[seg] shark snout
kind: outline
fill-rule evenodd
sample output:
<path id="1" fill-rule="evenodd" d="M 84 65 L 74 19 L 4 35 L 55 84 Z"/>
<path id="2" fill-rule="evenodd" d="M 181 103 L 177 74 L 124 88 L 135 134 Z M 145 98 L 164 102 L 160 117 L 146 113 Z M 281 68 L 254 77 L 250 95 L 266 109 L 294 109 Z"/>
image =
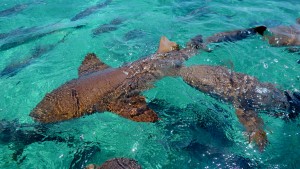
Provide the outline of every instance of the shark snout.
<path id="1" fill-rule="evenodd" d="M 36 107 L 38 108 L 33 109 L 30 113 L 30 115 L 34 120 L 35 121 L 39 121 L 40 122 L 43 116 L 43 114 L 46 114 L 46 112 L 40 108 Z"/>
<path id="2" fill-rule="evenodd" d="M 55 105 L 51 104 L 48 102 L 44 100 L 43 101 L 39 103 L 37 107 L 32 110 L 29 115 L 35 120 L 33 121 L 44 123 L 49 123 L 54 121 L 53 117 L 54 117 L 56 113 L 55 112 Z"/>

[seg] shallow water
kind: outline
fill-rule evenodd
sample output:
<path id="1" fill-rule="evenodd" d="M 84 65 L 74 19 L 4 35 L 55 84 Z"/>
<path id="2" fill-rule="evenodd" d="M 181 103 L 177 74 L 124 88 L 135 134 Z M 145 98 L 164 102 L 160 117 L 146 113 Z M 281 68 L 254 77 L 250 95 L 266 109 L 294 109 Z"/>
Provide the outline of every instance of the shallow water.
<path id="1" fill-rule="evenodd" d="M 28 114 L 46 94 L 67 81 L 77 77 L 77 70 L 86 53 L 95 52 L 101 60 L 114 68 L 156 52 L 160 36 L 164 35 L 183 46 L 190 38 L 200 34 L 206 37 L 218 32 L 244 28 L 260 24 L 285 25 L 294 24 L 296 18 L 300 16 L 300 3 L 296 0 L 269 0 L 265 1 L 223 0 L 159 0 L 151 1 L 131 0 L 127 1 L 113 0 L 109 5 L 86 17 L 76 21 L 76 25 L 86 25 L 78 29 L 72 28 L 70 19 L 83 10 L 103 1 L 95 0 L 53 0 L 49 1 L 1 0 L 0 11 L 10 8 L 18 4 L 26 4 L 23 10 L 12 13 L 7 16 L 0 17 L 0 33 L 6 33 L 21 27 L 28 28 L 35 26 L 43 26 L 58 23 L 62 29 L 40 37 L 36 37 L 8 49 L 0 51 L 0 71 L 12 63 L 19 63 L 30 58 L 36 46 L 58 44 L 53 49 L 32 60 L 12 76 L 1 76 L 0 81 L 0 119 L 15 120 L 22 124 L 34 124 Z M 108 112 L 96 114 L 47 126 L 49 136 L 59 136 L 66 141 L 41 141 L 27 145 L 17 160 L 13 160 L 12 155 L 16 146 L 13 142 L 0 143 L 0 168 L 69 168 L 76 152 L 91 142 L 98 144 L 101 151 L 93 153 L 88 159 L 79 159 L 83 164 L 92 163 L 100 164 L 108 159 L 116 157 L 127 157 L 136 159 L 144 168 L 297 168 L 300 164 L 298 158 L 300 154 L 299 120 L 287 123 L 277 118 L 262 114 L 270 143 L 263 153 L 258 152 L 256 147 L 249 143 L 244 134 L 244 130 L 237 120 L 232 106 L 211 98 L 185 84 L 181 78 L 167 77 L 155 83 L 155 88 L 143 92 L 150 106 L 159 114 L 161 120 L 154 124 L 133 122 Z M 185 65 L 195 65 L 199 64 L 220 65 L 257 77 L 260 81 L 275 83 L 281 89 L 294 91 L 300 89 L 300 65 L 296 63 L 300 56 L 295 53 L 289 53 L 283 48 L 271 47 L 257 35 L 247 39 L 233 43 L 223 43 L 213 46 L 214 51 L 210 53 L 202 52 L 188 61 Z M 92 30 L 103 24 L 107 24 L 117 17 L 124 21 L 113 30 L 96 36 L 92 36 Z M 34 130 L 29 127 L 18 127 L 19 130 Z M 8 41 L 0 39 L 0 46 Z M 64 42 L 57 44 L 67 34 Z"/>

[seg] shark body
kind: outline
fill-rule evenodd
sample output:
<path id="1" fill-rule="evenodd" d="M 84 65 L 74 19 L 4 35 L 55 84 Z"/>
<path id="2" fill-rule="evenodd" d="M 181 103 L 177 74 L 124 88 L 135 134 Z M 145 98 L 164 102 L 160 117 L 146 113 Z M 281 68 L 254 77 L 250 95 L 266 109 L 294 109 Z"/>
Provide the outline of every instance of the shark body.
<path id="1" fill-rule="evenodd" d="M 233 104 L 236 109 L 236 113 L 240 121 L 245 127 L 249 135 L 250 141 L 255 141 L 261 150 L 265 147 L 268 141 L 263 127 L 263 123 L 262 119 L 258 117 L 257 111 L 271 111 L 275 110 L 285 112 L 290 112 L 287 117 L 294 117 L 299 113 L 300 107 L 300 95 L 296 93 L 292 94 L 277 89 L 273 84 L 260 82 L 255 78 L 245 74 L 233 72 L 225 68 L 218 66 L 209 66 L 205 65 L 186 67 L 182 63 L 197 53 L 199 49 L 205 48 L 205 44 L 201 36 L 196 36 L 187 43 L 186 48 L 180 49 L 176 43 L 170 41 L 166 38 L 162 37 L 158 51 L 154 54 L 119 68 L 111 68 L 99 60 L 95 54 L 88 54 L 79 68 L 79 78 L 69 81 L 45 96 L 43 100 L 36 106 L 30 114 L 36 121 L 44 123 L 51 123 L 76 118 L 96 112 L 109 111 L 134 121 L 143 122 L 154 122 L 160 119 L 158 115 L 151 109 L 147 105 L 145 98 L 139 94 L 145 90 L 151 88 L 154 82 L 166 76 L 181 76 L 186 83 L 202 92 L 206 93 L 212 96 L 220 98 L 225 101 Z"/>
<path id="2" fill-rule="evenodd" d="M 45 96 L 45 97 L 31 113 L 31 116 L 38 121 L 46 123 L 66 120 L 92 113 L 96 111 L 110 111 L 115 112 L 120 115 L 135 121 L 144 121 L 153 122 L 158 120 L 158 117 L 154 111 L 147 107 L 145 99 L 143 96 L 139 95 L 140 92 L 151 87 L 153 82 L 165 76 L 171 76 L 176 74 L 178 68 L 181 67 L 184 60 L 191 56 L 193 52 L 196 52 L 196 48 L 188 48 L 188 49 L 177 51 L 173 51 L 166 53 L 158 53 L 119 68 L 111 68 L 103 63 L 93 54 L 88 54 L 79 69 L 79 78 L 70 81 Z M 168 43 L 173 45 L 170 50 L 177 49 L 177 44 L 169 41 L 164 37 L 161 43 Z M 161 47 L 159 51 L 168 50 Z"/>
<path id="3" fill-rule="evenodd" d="M 35 60 L 39 58 L 43 55 L 53 50 L 59 44 L 64 42 L 66 37 L 71 33 L 69 31 L 63 38 L 57 42 L 53 44 L 43 45 L 39 45 L 34 48 L 33 49 L 31 55 L 28 56 L 30 57 L 25 57 L 25 59 L 20 60 L 17 62 L 12 63 L 5 67 L 0 73 L 0 77 L 4 77 L 4 76 L 8 77 L 12 77 L 14 76 L 23 69 L 32 64 Z"/>
<path id="4" fill-rule="evenodd" d="M 94 37 L 103 33 L 106 33 L 117 30 L 119 26 L 120 25 L 126 20 L 121 18 L 120 18 L 117 18 L 113 19 L 110 23 L 106 24 L 103 24 L 92 30 L 92 36 Z"/>
<path id="5" fill-rule="evenodd" d="M 60 21 L 60 22 L 50 24 L 42 26 L 36 26 L 28 28 L 21 27 L 11 31 L 7 33 L 1 33 L 0 36 L 0 51 L 2 51 L 10 49 L 20 45 L 25 44 L 45 36 L 53 33 L 56 32 L 71 28 L 78 29 L 83 27 L 86 23 L 81 21 L 71 22 Z"/>
<path id="6" fill-rule="evenodd" d="M 74 21 L 81 19 L 82 19 L 96 12 L 100 9 L 105 7 L 113 1 L 111 0 L 106 0 L 105 2 L 96 4 L 97 5 L 92 6 L 88 8 L 87 8 L 81 12 L 77 14 L 72 18 L 69 20 Z"/>
<path id="7" fill-rule="evenodd" d="M 43 2 L 41 1 L 36 1 L 28 3 L 24 3 L 18 4 L 16 5 L 7 9 L 0 11 L 0 17 L 7 17 L 12 15 L 17 14 L 28 8 L 28 7 L 33 5 L 36 4 L 40 4 Z"/>

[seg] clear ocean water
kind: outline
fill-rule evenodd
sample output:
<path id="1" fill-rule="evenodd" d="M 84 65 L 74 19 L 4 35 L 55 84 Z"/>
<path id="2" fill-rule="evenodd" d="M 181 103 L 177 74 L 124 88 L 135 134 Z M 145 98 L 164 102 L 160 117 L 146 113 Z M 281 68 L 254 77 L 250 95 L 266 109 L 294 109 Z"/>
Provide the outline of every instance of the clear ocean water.
<path id="1" fill-rule="evenodd" d="M 218 32 L 246 28 L 262 24 L 269 26 L 287 25 L 294 24 L 296 18 L 300 17 L 300 2 L 296 0 L 173 0 L 130 0 L 126 1 L 114 0 L 106 6 L 81 19 L 70 21 L 74 16 L 87 8 L 103 2 L 105 0 L 46 0 L 42 1 L 24 0 L 1 0 L 0 12 L 19 4 L 23 5 L 13 11 L 0 15 L 0 33 L 10 33 L 8 38 L 0 39 L 0 45 L 11 44 L 0 50 L 0 72 L 10 65 L 15 68 L 15 72 L 0 77 L 0 120 L 14 121 L 17 130 L 36 130 L 29 125 L 35 124 L 28 114 L 46 94 L 69 80 L 77 78 L 77 70 L 87 52 L 95 52 L 101 60 L 113 67 L 117 67 L 153 53 L 157 50 L 159 39 L 163 35 L 183 46 L 193 37 L 200 34 L 206 37 Z M 65 141 L 49 140 L 45 139 L 26 145 L 17 158 L 13 158 L 17 144 L 16 142 L 0 142 L 0 168 L 30 168 L 37 169 L 80 168 L 90 163 L 100 164 L 111 158 L 118 157 L 135 158 L 145 169 L 197 168 L 300 168 L 300 121 L 289 122 L 264 114 L 260 114 L 264 121 L 270 143 L 264 152 L 260 153 L 253 144 L 249 144 L 243 128 L 236 117 L 232 106 L 208 96 L 190 87 L 181 78 L 167 77 L 156 82 L 155 87 L 143 93 L 150 107 L 158 113 L 161 119 L 158 123 L 136 123 L 108 112 L 100 113 L 46 126 L 49 130 L 45 134 L 50 137 L 61 137 Z M 253 75 L 261 81 L 275 83 L 280 89 L 293 91 L 300 90 L 300 64 L 296 63 L 300 58 L 300 54 L 287 52 L 284 48 L 272 47 L 258 35 L 233 43 L 223 43 L 213 46 L 214 50 L 210 53 L 202 52 L 187 61 L 185 65 L 196 65 L 201 64 L 225 66 L 235 71 Z M 114 18 L 123 21 L 109 31 L 98 35 L 92 35 L 93 30 L 101 25 L 110 23 Z M 100 151 L 90 151 L 89 155 L 79 154 L 92 144 L 99 147 Z M 19 32 L 26 29 L 44 36 L 27 35 L 33 38 L 26 38 Z M 35 57 L 39 49 L 51 45 L 51 49 Z"/>

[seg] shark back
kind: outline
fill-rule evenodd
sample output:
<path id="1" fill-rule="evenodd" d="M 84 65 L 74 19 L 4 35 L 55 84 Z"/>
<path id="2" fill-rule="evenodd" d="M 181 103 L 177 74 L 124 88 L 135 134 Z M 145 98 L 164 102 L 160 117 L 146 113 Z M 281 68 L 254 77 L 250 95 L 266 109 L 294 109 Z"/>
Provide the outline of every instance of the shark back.
<path id="1" fill-rule="evenodd" d="M 90 71 L 81 74 L 79 78 L 71 80 L 60 87 L 49 93 L 43 99 L 30 114 L 35 120 L 45 123 L 55 122 L 65 120 L 82 116 L 86 114 L 90 114 L 96 111 L 105 110 L 106 103 L 109 101 L 109 94 L 123 82 L 127 78 L 127 74 L 123 72 L 123 68 L 106 68 L 103 70 L 94 71 Z M 91 67 L 95 66 L 94 64 L 90 64 Z"/>

